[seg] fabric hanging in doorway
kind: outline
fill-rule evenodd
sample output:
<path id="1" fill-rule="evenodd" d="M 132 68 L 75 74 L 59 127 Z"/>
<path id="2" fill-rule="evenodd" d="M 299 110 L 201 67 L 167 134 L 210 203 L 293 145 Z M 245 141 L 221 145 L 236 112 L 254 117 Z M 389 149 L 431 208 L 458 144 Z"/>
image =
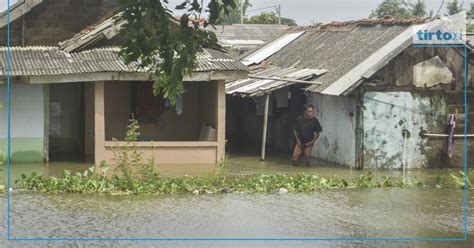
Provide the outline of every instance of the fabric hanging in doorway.
<path id="1" fill-rule="evenodd" d="M 258 116 L 262 116 L 264 115 L 265 107 L 265 97 L 263 96 L 257 96 L 259 97 L 254 97 L 252 98 L 254 101 L 256 105 L 256 115 Z M 269 105 L 269 109 L 268 114 L 269 116 L 272 115 L 272 97 L 270 94 Z"/>
<path id="2" fill-rule="evenodd" d="M 153 91 L 152 83 L 148 82 L 137 82 L 136 85 L 136 102 L 135 113 L 137 119 L 144 119 L 150 121 L 154 121 L 169 109 L 169 107 L 165 106 L 165 102 L 161 94 L 154 96 Z"/>
<path id="3" fill-rule="evenodd" d="M 276 99 L 276 104 L 278 108 L 284 108 L 288 107 L 288 102 L 289 98 L 288 96 L 289 92 L 289 88 L 287 87 L 279 89 L 275 91 L 274 90 L 274 94 Z"/>

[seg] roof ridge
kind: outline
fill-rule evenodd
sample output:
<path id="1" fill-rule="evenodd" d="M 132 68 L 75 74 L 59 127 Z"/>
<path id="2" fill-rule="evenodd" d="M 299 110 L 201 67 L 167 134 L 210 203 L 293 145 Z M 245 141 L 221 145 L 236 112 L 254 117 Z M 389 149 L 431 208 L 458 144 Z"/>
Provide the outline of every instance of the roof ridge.
<path id="1" fill-rule="evenodd" d="M 370 26 L 375 25 L 407 25 L 423 23 L 438 19 L 437 17 L 428 17 L 406 18 L 395 18 L 388 16 L 384 18 L 365 18 L 353 20 L 343 21 L 333 21 L 326 23 L 319 23 L 311 25 L 294 27 L 289 27 L 289 30 L 296 31 L 296 30 L 319 29 L 323 29 L 333 27 L 340 27 L 352 25 L 366 25 Z"/>

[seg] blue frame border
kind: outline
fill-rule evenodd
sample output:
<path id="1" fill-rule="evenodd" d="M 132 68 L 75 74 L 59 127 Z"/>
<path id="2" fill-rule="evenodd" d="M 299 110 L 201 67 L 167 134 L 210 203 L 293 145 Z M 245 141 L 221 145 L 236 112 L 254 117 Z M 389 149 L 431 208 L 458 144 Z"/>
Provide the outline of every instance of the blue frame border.
<path id="1" fill-rule="evenodd" d="M 367 237 L 355 238 L 19 238 L 11 237 L 10 194 L 11 183 L 10 172 L 11 161 L 10 160 L 11 116 L 11 98 L 10 57 L 10 0 L 7 0 L 7 89 L 7 114 L 8 118 L 7 123 L 7 203 L 7 240 L 18 241 L 466 241 L 467 239 L 467 135 L 467 118 L 464 118 L 464 206 L 464 238 L 381 238 L 371 238 Z M 414 44 L 413 47 L 464 47 L 464 107 L 465 115 L 467 112 L 467 46 L 460 44 L 446 44 L 420 45 Z"/>

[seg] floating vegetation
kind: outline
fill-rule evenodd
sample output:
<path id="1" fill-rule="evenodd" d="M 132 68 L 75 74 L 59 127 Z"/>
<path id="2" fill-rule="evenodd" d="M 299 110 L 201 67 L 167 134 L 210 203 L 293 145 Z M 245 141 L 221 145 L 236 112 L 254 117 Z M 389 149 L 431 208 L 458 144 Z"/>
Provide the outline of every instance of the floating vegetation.
<path id="1" fill-rule="evenodd" d="M 437 182 L 437 187 L 443 187 L 460 188 L 464 188 L 465 186 L 465 175 L 464 171 L 452 172 L 452 171 L 446 176 L 438 176 L 436 180 Z M 466 188 L 470 188 L 469 189 L 473 188 L 472 182 L 474 182 L 474 170 L 470 169 L 467 171 L 466 180 Z"/>
<path id="2" fill-rule="evenodd" d="M 327 178 L 314 174 L 301 173 L 295 175 L 271 174 L 248 176 L 231 176 L 211 175 L 195 177 L 165 177 L 157 176 L 145 181 L 130 178 L 125 182 L 119 177 L 115 176 L 109 177 L 92 173 L 93 168 L 83 173 L 72 174 L 68 171 L 64 171 L 64 178 L 59 178 L 51 176 L 45 177 L 34 173 L 30 176 L 23 175 L 16 183 L 19 189 L 41 192 L 65 192 L 82 193 L 86 192 L 113 193 L 160 194 L 191 193 L 195 194 L 216 193 L 227 193 L 236 192 L 245 193 L 268 192 L 309 192 L 320 189 L 353 188 L 409 187 L 413 187 L 423 185 L 414 178 L 384 176 L 377 180 L 375 174 L 370 173 L 348 180 L 336 177 Z"/>

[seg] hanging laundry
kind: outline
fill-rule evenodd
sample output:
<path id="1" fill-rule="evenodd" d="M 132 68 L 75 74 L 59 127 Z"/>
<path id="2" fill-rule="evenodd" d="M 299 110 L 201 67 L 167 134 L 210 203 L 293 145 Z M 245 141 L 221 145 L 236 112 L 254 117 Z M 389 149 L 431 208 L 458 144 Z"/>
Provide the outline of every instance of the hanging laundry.
<path id="1" fill-rule="evenodd" d="M 289 88 L 287 87 L 285 87 L 274 91 L 274 95 L 276 99 L 276 104 L 278 108 L 284 108 L 288 107 L 288 100 Z"/>
<path id="2" fill-rule="evenodd" d="M 183 95 L 181 94 L 176 97 L 175 104 L 175 111 L 177 115 L 181 115 L 183 112 Z"/>
<path id="3" fill-rule="evenodd" d="M 454 136 L 454 132 L 456 125 L 456 118 L 454 114 L 451 114 L 450 116 L 450 120 L 448 126 L 448 157 L 451 158 L 452 158 L 453 154 L 453 148 Z"/>
<path id="4" fill-rule="evenodd" d="M 177 115 L 181 115 L 183 112 L 183 108 L 184 102 L 183 98 L 184 96 L 188 91 L 188 90 L 185 84 L 183 90 L 183 93 L 176 97 L 175 104 L 175 111 Z"/>

